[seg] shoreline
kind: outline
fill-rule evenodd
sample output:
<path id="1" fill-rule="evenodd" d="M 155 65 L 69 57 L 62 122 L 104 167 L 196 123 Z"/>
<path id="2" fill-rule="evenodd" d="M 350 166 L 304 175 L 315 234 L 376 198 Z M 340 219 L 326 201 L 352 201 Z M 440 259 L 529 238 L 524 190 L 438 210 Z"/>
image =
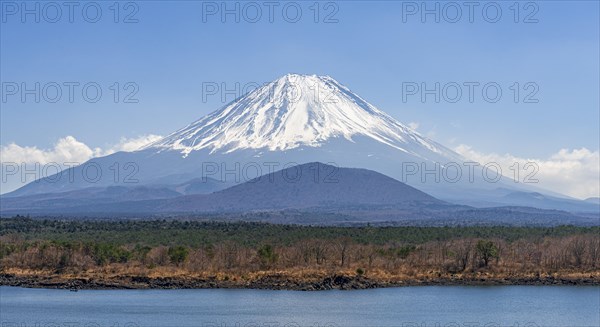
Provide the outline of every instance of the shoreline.
<path id="1" fill-rule="evenodd" d="M 249 289 L 272 290 L 314 291 L 333 290 L 354 290 L 411 286 L 515 286 L 519 285 L 540 286 L 558 285 L 587 286 L 600 286 L 600 278 L 594 276 L 573 278 L 566 276 L 561 277 L 549 276 L 496 277 L 466 276 L 457 277 L 447 276 L 432 278 L 408 278 L 387 280 L 355 275 L 332 274 L 321 278 L 300 279 L 277 275 L 267 275 L 254 280 L 222 280 L 215 278 L 202 278 L 182 276 L 160 277 L 137 276 L 99 277 L 78 277 L 27 275 L 0 273 L 0 286 L 8 286 L 32 288 L 84 290 L 153 289 Z"/>

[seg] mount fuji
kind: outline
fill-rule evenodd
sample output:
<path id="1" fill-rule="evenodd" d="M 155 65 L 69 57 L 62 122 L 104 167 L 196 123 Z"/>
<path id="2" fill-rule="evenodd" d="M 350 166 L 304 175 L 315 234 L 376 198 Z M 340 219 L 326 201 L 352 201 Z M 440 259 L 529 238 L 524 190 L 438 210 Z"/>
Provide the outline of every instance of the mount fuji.
<path id="1" fill-rule="evenodd" d="M 197 187 L 208 193 L 248 181 L 273 171 L 311 162 L 321 162 L 340 167 L 369 169 L 394 178 L 442 200 L 460 203 L 510 204 L 511 197 L 505 197 L 512 192 L 540 192 L 535 188 L 516 183 L 503 177 L 491 182 L 485 180 L 482 167 L 465 165 L 469 160 L 440 144 L 421 135 L 377 108 L 329 76 L 288 74 L 248 93 L 204 117 L 137 151 L 116 153 L 105 157 L 95 158 L 79 166 L 28 184 L 4 197 L 28 196 L 45 193 L 69 192 L 91 187 L 140 186 L 166 187 L 178 191 L 174 186 L 193 180 Z M 198 186 L 198 178 L 209 183 L 205 186 Z M 122 170 L 120 174 L 114 175 L 115 168 Z M 92 171 L 93 178 L 85 177 Z"/>
<path id="2" fill-rule="evenodd" d="M 219 152 L 226 153 L 242 150 L 286 151 L 304 147 L 311 148 L 321 147 L 335 139 L 342 139 L 354 143 L 353 138 L 364 137 L 410 155 L 424 159 L 434 156 L 455 159 L 459 156 L 446 148 L 420 135 L 370 104 L 330 77 L 326 76 L 288 74 L 240 98 L 180 130 L 148 146 L 144 149 L 172 150 L 181 152 L 185 156 L 194 151 L 209 149 L 211 154 Z"/>

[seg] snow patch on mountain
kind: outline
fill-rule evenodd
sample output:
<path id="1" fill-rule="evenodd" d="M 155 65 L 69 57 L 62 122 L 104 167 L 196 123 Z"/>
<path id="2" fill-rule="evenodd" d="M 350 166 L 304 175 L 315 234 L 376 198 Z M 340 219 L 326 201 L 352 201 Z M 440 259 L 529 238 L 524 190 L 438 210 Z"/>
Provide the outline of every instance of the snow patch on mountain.
<path id="1" fill-rule="evenodd" d="M 193 123 L 149 145 L 144 149 L 154 149 L 158 151 L 171 150 L 179 151 L 185 156 L 196 150 L 208 149 L 213 153 L 217 152 L 228 153 L 243 149 L 262 149 L 270 151 L 283 151 L 303 147 L 319 147 L 332 138 L 342 138 L 352 142 L 355 136 L 365 136 L 401 151 L 420 157 L 423 147 L 438 154 L 450 154 L 448 149 L 422 136 L 375 107 L 329 76 L 288 74 L 247 94 Z"/>

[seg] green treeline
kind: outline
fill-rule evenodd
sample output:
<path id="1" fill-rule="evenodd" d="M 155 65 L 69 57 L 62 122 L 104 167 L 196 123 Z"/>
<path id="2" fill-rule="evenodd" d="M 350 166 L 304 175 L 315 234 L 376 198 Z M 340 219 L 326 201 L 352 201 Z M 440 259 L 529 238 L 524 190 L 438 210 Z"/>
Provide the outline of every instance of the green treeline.
<path id="1" fill-rule="evenodd" d="M 289 245 L 303 239 L 315 239 L 328 240 L 346 237 L 359 244 L 373 244 L 382 245 L 390 242 L 401 241 L 402 243 L 415 245 L 433 241 L 441 241 L 462 238 L 496 238 L 511 242 L 522 238 L 539 239 L 546 237 L 557 237 L 586 234 L 600 235 L 600 227 L 580 227 L 570 226 L 548 227 L 510 227 L 506 226 L 488 227 L 372 227 L 332 227 L 289 225 L 243 222 L 224 223 L 218 222 L 167 220 L 39 220 L 20 217 L 0 220 L 0 235 L 18 234 L 25 240 L 47 240 L 63 242 L 73 241 L 110 243 L 115 245 L 138 244 L 149 246 L 169 245 L 195 247 L 199 247 L 226 241 L 230 241 L 245 246 L 255 246 L 267 243 L 272 244 Z"/>

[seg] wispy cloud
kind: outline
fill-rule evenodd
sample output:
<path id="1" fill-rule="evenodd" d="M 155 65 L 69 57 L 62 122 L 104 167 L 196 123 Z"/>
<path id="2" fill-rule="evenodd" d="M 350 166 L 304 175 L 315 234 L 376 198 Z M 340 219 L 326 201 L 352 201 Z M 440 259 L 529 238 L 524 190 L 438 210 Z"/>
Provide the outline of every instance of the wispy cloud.
<path id="1" fill-rule="evenodd" d="M 511 172 L 511 168 L 515 163 L 519 163 L 522 169 L 524 164 L 530 162 L 534 163 L 540 168 L 534 177 L 539 180 L 539 186 L 556 192 L 583 199 L 590 197 L 596 197 L 600 195 L 600 155 L 599 151 L 591 151 L 585 148 L 577 149 L 562 149 L 548 158 L 527 158 L 515 156 L 510 154 L 484 153 L 478 151 L 467 145 L 462 144 L 454 148 L 454 150 L 469 159 L 482 163 L 496 162 L 501 166 L 503 172 Z M 521 171 L 522 175 L 527 173 Z"/>
<path id="2" fill-rule="evenodd" d="M 408 127 L 411 129 L 416 131 L 419 127 L 421 125 L 417 122 L 410 122 L 409 124 L 408 122 Z"/>

